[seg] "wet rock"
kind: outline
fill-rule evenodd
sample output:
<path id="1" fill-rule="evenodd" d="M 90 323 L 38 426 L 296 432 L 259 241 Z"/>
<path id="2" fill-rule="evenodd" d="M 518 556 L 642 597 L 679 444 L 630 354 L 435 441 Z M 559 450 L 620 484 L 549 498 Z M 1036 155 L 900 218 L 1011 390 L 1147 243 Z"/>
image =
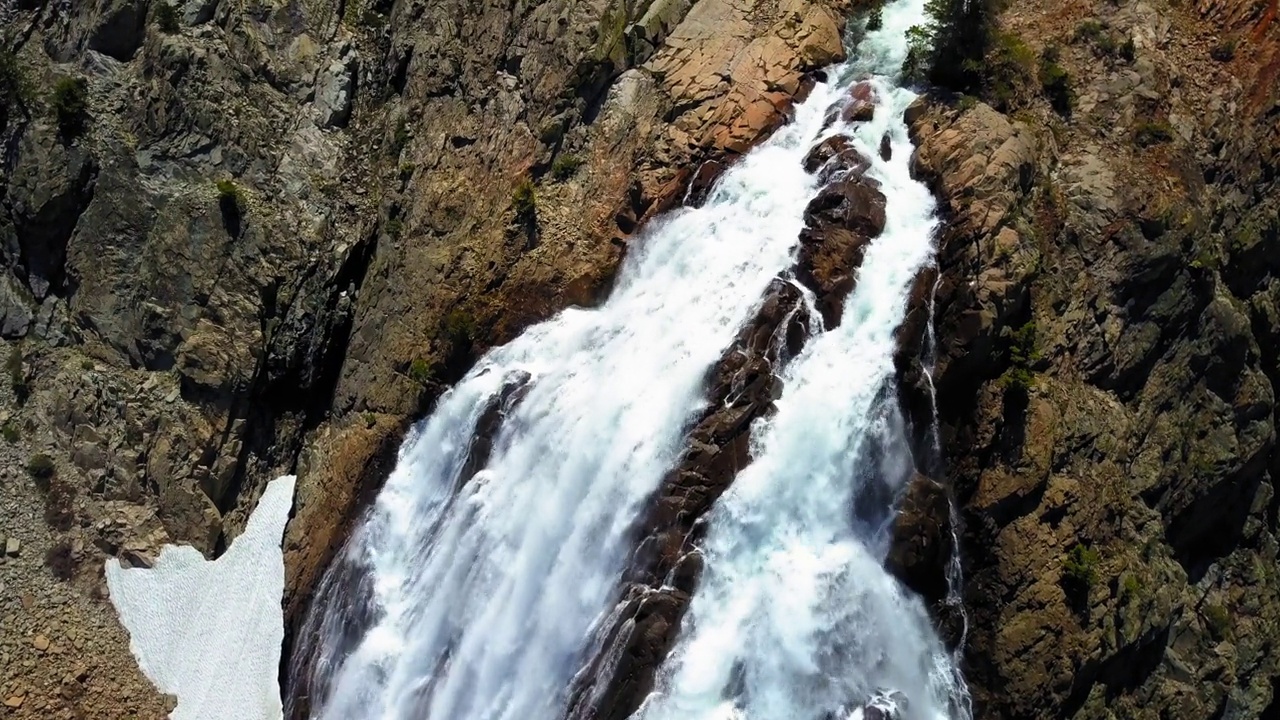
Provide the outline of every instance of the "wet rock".
<path id="1" fill-rule="evenodd" d="M 624 575 L 625 593 L 643 612 L 629 622 L 629 610 L 618 614 L 616 622 L 601 631 L 603 648 L 574 690 L 568 718 L 628 718 L 652 688 L 655 671 L 670 649 L 702 566 L 701 553 L 690 551 L 706 528 L 700 521 L 729 486 L 739 470 L 750 462 L 749 440 L 751 421 L 772 412 L 777 378 L 774 372 L 803 347 L 811 328 L 801 293 L 795 285 L 777 279 L 771 284 L 757 317 L 744 328 L 711 374 L 708 409 L 687 437 L 687 448 L 678 466 L 664 478 L 651 511 L 640 520 L 642 539 Z M 604 667 L 610 657 L 624 658 L 616 668 Z"/>
<path id="2" fill-rule="evenodd" d="M 892 159 L 892 147 L 890 135 L 886 133 L 882 138 L 879 147 L 879 154 L 882 160 L 886 161 L 886 162 Z"/>
<path id="3" fill-rule="evenodd" d="M 849 97 L 840 112 L 840 119 L 844 122 L 864 122 L 872 119 L 877 105 L 880 99 L 873 85 L 868 81 L 861 81 L 853 86 L 849 92 Z"/>
<path id="4" fill-rule="evenodd" d="M 950 505 L 946 490 L 934 480 L 917 473 L 908 484 L 891 534 L 890 547 L 885 567 L 908 587 L 928 601 L 935 602 L 944 598 L 948 592 L 947 567 L 954 551 L 950 518 Z"/>
<path id="5" fill-rule="evenodd" d="M 797 278 L 816 293 L 820 312 L 827 327 L 839 325 L 845 299 L 854 286 L 857 270 L 870 240 L 880 234 L 885 224 L 885 199 L 883 194 L 868 181 L 857 177 L 835 181 L 823 189 L 805 210 L 806 228 L 801 234 L 801 246 L 796 272 Z"/>
<path id="6" fill-rule="evenodd" d="M 843 135 L 836 135 L 825 140 L 814 147 L 805 157 L 803 165 L 807 172 L 818 173 L 819 181 L 825 183 L 837 178 L 852 179 L 861 177 L 870 166 L 870 162 L 856 149 L 851 139 Z"/>

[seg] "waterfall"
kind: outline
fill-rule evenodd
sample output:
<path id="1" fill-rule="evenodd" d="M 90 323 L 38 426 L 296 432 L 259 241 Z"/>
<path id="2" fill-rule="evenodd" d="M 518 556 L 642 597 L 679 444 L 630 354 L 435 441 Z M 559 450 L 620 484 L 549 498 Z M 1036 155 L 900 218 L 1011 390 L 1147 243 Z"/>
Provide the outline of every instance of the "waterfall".
<path id="1" fill-rule="evenodd" d="M 905 55 L 904 30 L 922 18 L 924 0 L 902 0 L 884 7 L 882 28 L 863 37 L 858 56 L 840 75 L 872 78 L 883 101 L 872 120 L 856 127 L 852 134 L 887 199 L 887 227 L 868 250 L 840 325 L 812 336 L 802 352 L 781 372 L 786 390 L 773 417 L 753 428 L 753 463 L 742 471 L 709 518 L 710 528 L 702 547 L 706 568 L 676 647 L 640 715 L 645 720 L 779 720 L 863 717 L 888 716 L 934 720 L 967 715 L 967 692 L 922 605 L 882 568 L 892 507 L 870 499 L 891 497 L 911 475 L 912 464 L 893 390 L 895 337 L 913 280 L 933 259 L 934 199 L 909 173 L 910 141 L 901 115 L 915 95 L 893 83 Z M 892 141 L 892 161 L 881 160 L 873 150 L 886 132 Z"/>
<path id="2" fill-rule="evenodd" d="M 774 416 L 753 434 L 753 461 L 714 510 L 705 549 L 708 565 L 678 646 L 643 712 L 644 718 L 810 718 L 877 697 L 908 697 L 910 717 L 948 717 L 948 699 L 964 694 L 922 607 L 881 569 L 894 489 L 910 468 L 901 418 L 891 397 L 893 332 L 903 316 L 907 286 L 932 255 L 933 199 L 909 174 L 910 143 L 900 116 L 913 95 L 890 80 L 905 54 L 905 30 L 923 16 L 923 0 L 898 0 L 885 8 L 883 29 L 862 40 L 858 60 L 836 67 L 796 110 L 794 120 L 734 165 L 716 184 L 702 207 L 679 209 L 652 223 L 633 243 L 610 298 L 600 308 L 568 310 L 485 355 L 406 438 L 387 484 L 322 581 L 289 671 L 293 688 L 305 687 L 310 717 L 325 720 L 552 720 L 563 713 L 569 682 L 585 663 L 594 630 L 609 614 L 632 546 L 634 522 L 681 454 L 688 425 L 704 410 L 706 375 L 757 309 L 771 280 L 793 267 L 806 206 L 820 188 L 801 163 L 810 148 L 833 132 L 825 116 L 859 77 L 870 74 L 885 102 L 855 135 L 888 199 L 888 226 L 871 246 L 840 326 L 817 334 L 784 371 L 785 389 Z M 887 131 L 895 160 L 880 161 L 874 149 Z"/>

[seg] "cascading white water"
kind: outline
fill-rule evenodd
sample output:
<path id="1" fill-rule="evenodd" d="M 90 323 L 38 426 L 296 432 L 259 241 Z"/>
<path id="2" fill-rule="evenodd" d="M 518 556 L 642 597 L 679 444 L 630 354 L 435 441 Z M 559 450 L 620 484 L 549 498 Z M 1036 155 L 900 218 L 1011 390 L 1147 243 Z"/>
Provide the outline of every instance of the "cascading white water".
<path id="1" fill-rule="evenodd" d="M 793 264 L 805 206 L 816 192 L 815 180 L 803 171 L 800 161 L 821 131 L 824 111 L 843 90 L 820 83 L 789 125 L 734 166 L 717 184 L 703 208 L 680 210 L 656 222 L 635 242 L 610 298 L 600 309 L 567 311 L 486 355 L 404 443 L 392 476 L 346 550 L 346 562 L 363 567 L 374 608 L 355 608 L 355 615 L 373 615 L 373 623 L 349 648 L 348 598 L 321 609 L 308 627 L 321 635 L 303 641 L 320 647 L 310 681 L 312 716 L 331 720 L 430 718 L 434 720 L 544 720 L 555 717 L 597 617 L 609 607 L 627 558 L 630 527 L 682 449 L 684 431 L 703 405 L 704 376 L 759 304 L 770 280 Z M 460 477 L 484 407 L 513 385 L 523 384 L 522 397 L 507 408 L 484 468 L 473 477 Z"/>
<path id="2" fill-rule="evenodd" d="M 597 310 L 569 310 L 486 355 L 404 442 L 396 468 L 337 565 L 354 569 L 367 592 L 343 597 L 332 569 L 308 625 L 311 716 L 325 720 L 553 720 L 562 711 L 570 679 L 582 664 L 594 627 L 615 598 L 628 553 L 633 523 L 683 449 L 683 434 L 702 408 L 705 375 L 754 312 L 770 280 L 793 265 L 805 207 L 818 189 L 800 162 L 824 133 L 824 115 L 859 76 L 901 66 L 906 28 L 921 19 L 923 0 L 898 0 L 884 8 L 884 29 L 861 42 L 858 60 L 835 69 L 832 83 L 818 85 L 790 124 L 735 165 L 718 183 L 703 207 L 677 211 L 651 225 L 635 242 L 609 300 Z M 754 462 L 717 507 L 706 549 L 710 564 L 691 610 L 691 625 L 644 712 L 648 718 L 818 718 L 817 711 L 864 701 L 877 689 L 900 691 L 911 699 L 911 717 L 947 717 L 947 697 L 964 695 L 921 607 L 881 570 L 883 527 L 890 519 L 889 495 L 855 522 L 851 507 L 863 476 L 901 477 L 903 456 L 882 451 L 874 473 L 858 473 L 877 437 L 902 439 L 884 391 L 892 374 L 893 330 L 902 318 L 906 287 L 931 252 L 933 200 L 906 170 L 911 149 L 900 116 L 911 95 L 882 77 L 875 80 L 886 103 L 855 136 L 868 158 L 884 131 L 891 134 L 895 160 L 872 167 L 888 199 L 888 227 L 870 248 L 840 328 L 816 336 L 787 370 L 777 415 L 755 435 Z M 502 397 L 504 410 L 484 466 L 469 478 L 468 458 L 485 410 Z"/>
<path id="3" fill-rule="evenodd" d="M 911 148 L 902 114 L 915 95 L 894 83 L 906 53 L 905 29 L 923 21 L 925 0 L 899 0 L 883 7 L 883 29 L 867 34 L 858 47 L 858 58 L 840 71 L 846 77 L 870 76 L 882 101 L 871 121 L 849 130 L 886 197 L 887 228 L 869 247 L 839 327 L 815 334 L 782 374 L 785 389 L 774 416 L 753 427 L 753 463 L 742 471 L 711 513 L 703 547 L 706 568 L 675 648 L 638 718 L 645 720 L 806 720 L 862 718 L 870 705 L 903 718 L 930 720 L 968 717 L 967 690 L 920 602 L 883 570 L 891 508 L 875 499 L 893 496 L 912 469 L 893 389 L 895 337 L 913 280 L 933 256 L 934 202 L 928 190 L 909 176 Z M 875 150 L 886 132 L 892 141 L 892 160 L 882 161 Z"/>

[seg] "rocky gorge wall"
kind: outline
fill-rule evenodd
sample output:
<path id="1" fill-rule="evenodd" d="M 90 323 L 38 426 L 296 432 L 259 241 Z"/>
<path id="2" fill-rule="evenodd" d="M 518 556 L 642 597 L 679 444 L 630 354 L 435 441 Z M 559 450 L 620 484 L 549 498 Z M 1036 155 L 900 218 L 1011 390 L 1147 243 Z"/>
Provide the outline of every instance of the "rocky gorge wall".
<path id="1" fill-rule="evenodd" d="M 1280 114 L 1274 3 L 1168 3 L 1141 1 L 1117 3 L 1016 3 L 1000 14 L 1001 43 L 1040 58 L 1039 77 L 1051 62 L 1069 77 L 1072 103 L 1066 114 L 1037 92 L 1005 100 L 1004 113 L 974 98 L 935 96 L 910 110 L 919 173 L 933 183 L 950 217 L 941 245 L 934 308 L 938 346 L 934 376 L 946 482 L 958 505 L 969 625 L 964 667 L 983 718 L 1274 718 L 1280 705 L 1280 576 L 1277 572 L 1276 419 L 1276 167 Z M 945 537 L 946 513 L 908 505 L 905 525 L 927 530 L 901 539 L 902 576 L 928 594 L 927 580 L 942 572 L 920 538 Z M 907 353 L 902 394 L 919 414 L 928 411 L 927 386 L 912 353 Z M 924 292 L 916 314 L 927 314 Z"/>
<path id="2" fill-rule="evenodd" d="M 15 717 L 163 717 L 165 704 L 138 674 L 100 593 L 99 562 L 108 554 L 144 565 L 163 542 L 187 542 L 214 554 L 237 532 L 266 479 L 294 469 L 300 475 L 296 513 L 286 538 L 291 623 L 356 510 L 384 478 L 405 429 L 483 350 L 562 308 L 599 299 L 634 233 L 651 216 L 702 192 L 721 169 L 780 124 L 813 71 L 842 56 L 843 0 L 559 0 L 513 3 L 424 0 L 182 0 L 170 18 L 157 0 L 15 1 L 0 10 L 7 54 L 0 57 L 0 333 L 7 347 L 0 534 L 22 541 L 0 568 L 4 623 L 0 696 Z M 1280 247 L 1275 165 L 1280 136 L 1280 52 L 1274 0 L 1029 1 L 1009 4 L 999 23 L 1030 55 L 1027 81 L 999 99 L 933 95 L 910 111 L 919 173 L 934 185 L 948 217 L 936 274 L 921 278 L 903 335 L 901 394 L 919 429 L 932 424 L 930 395 L 917 358 L 932 306 L 941 454 L 920 448 L 922 474 L 906 499 L 890 564 L 934 605 L 945 633 L 959 638 L 959 620 L 943 599 L 950 538 L 945 489 L 957 503 L 968 618 L 965 667 L 982 718 L 1276 718 L 1280 629 L 1275 436 Z M 743 358 L 710 379 L 715 396 L 735 377 L 750 379 L 739 404 L 702 418 L 645 529 L 648 548 L 628 577 L 641 619 L 598 714 L 625 717 L 668 645 L 698 569 L 677 565 L 697 517 L 668 510 L 708 507 L 746 456 L 744 424 L 769 408 L 772 377 L 761 371 L 794 333 L 793 298 L 780 286 L 736 344 Z M 808 285 L 839 300 L 866 237 L 808 237 Z M 1074 94 L 1068 114 L 1038 90 L 1036 58 L 1055 45 Z M 814 227 L 867 202 L 856 183 L 809 219 Z M 83 112 L 55 92 L 64 77 L 84 79 Z M 670 573 L 680 582 L 656 595 L 649 586 Z"/>
<path id="3" fill-rule="evenodd" d="M 841 1 L 576 0 L 530 3 L 183 0 L 102 0 L 71 4 L 22 0 L 3 7 L 0 205 L 1 314 L 12 400 L 5 412 L 6 485 L 19 494 L 0 531 L 27 543 L 4 567 L 31 592 L 4 600 L 22 622 L 6 623 L 4 693 L 17 716 L 160 717 L 165 705 L 140 679 L 103 598 L 99 564 L 106 554 L 147 565 L 163 542 L 187 542 L 213 555 L 237 533 L 267 478 L 295 469 L 300 477 L 295 512 L 286 538 L 287 616 L 293 622 L 355 511 L 384 478 L 405 429 L 487 347 L 570 304 L 593 304 L 605 291 L 632 234 L 651 216 L 705 189 L 723 167 L 783 122 L 792 102 L 812 85 L 808 73 L 843 57 L 842 31 L 849 4 Z M 67 594 L 113 628 L 79 667 L 30 639 L 52 635 L 55 649 L 68 646 L 85 621 L 56 610 Z"/>

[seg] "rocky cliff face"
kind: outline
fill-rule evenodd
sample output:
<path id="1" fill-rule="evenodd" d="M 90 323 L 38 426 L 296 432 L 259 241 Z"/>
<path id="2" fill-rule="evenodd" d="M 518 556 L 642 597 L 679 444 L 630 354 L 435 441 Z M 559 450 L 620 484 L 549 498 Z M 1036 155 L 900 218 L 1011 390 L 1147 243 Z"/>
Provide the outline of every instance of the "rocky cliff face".
<path id="1" fill-rule="evenodd" d="M 41 543 L 66 550 L 65 572 L 79 593 L 100 589 L 98 566 L 105 554 L 146 565 L 162 542 L 186 542 L 214 554 L 235 534 L 267 478 L 296 469 L 300 475 L 296 511 L 287 536 L 289 617 L 295 617 L 355 511 L 383 478 L 404 430 L 485 348 L 568 305 L 593 303 L 606 289 L 631 237 L 647 218 L 702 192 L 727 163 L 773 131 L 812 83 L 808 73 L 843 57 L 844 0 L 650 0 L 559 0 L 541 3 L 181 0 L 103 0 L 68 4 L 21 0 L 3 8 L 0 133 L 0 333 L 6 342 L 13 405 L 3 420 L 19 464 L 48 454 L 50 470 L 12 468 L 10 481 L 33 503 L 55 505 L 62 520 Z M 98 718 L 126 710 L 149 717 L 162 712 L 141 700 L 98 708 L 40 686 L 26 670 L 0 678 L 33 716 L 76 708 Z M 33 530 L 31 571 L 44 574 Z"/>
<path id="2" fill-rule="evenodd" d="M 1277 572 L 1276 401 L 1277 214 L 1275 168 L 1280 129 L 1275 3 L 1206 2 L 1191 6 L 1138 1 L 1118 4 L 1019 4 L 1000 18 L 1006 41 L 1024 43 L 1036 56 L 1052 44 L 1075 95 L 1067 116 L 1044 96 L 1013 100 L 1007 116 L 973 99 L 937 97 L 912 108 L 918 171 L 935 185 L 950 218 L 941 246 L 935 310 L 938 350 L 935 378 L 947 480 L 959 505 L 969 627 L 965 666 L 982 717 L 1275 718 L 1280 697 L 1280 576 Z M 909 361 L 902 394 L 920 410 L 921 376 Z M 906 514 L 907 523 L 946 522 L 926 508 Z"/>

